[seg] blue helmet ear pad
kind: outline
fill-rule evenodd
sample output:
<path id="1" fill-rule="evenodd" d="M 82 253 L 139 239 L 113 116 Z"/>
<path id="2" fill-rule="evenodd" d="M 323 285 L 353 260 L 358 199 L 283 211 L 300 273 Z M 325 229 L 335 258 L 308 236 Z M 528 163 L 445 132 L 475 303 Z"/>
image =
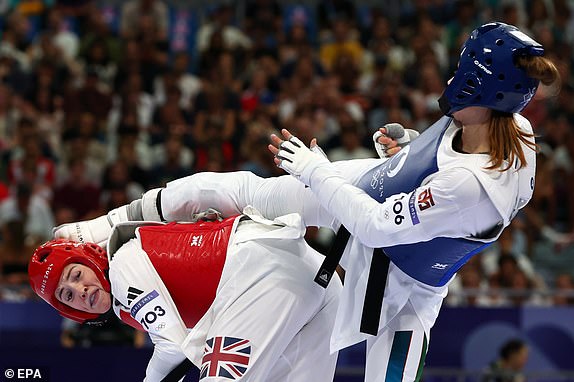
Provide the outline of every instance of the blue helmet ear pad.
<path id="1" fill-rule="evenodd" d="M 538 56 L 543 54 L 544 50 L 541 45 L 518 30 L 516 27 L 501 23 L 490 23 L 482 26 L 473 31 L 464 45 L 461 53 L 457 72 L 439 100 L 439 104 L 443 113 L 450 115 L 454 112 L 468 106 L 481 106 L 505 112 L 519 112 L 526 106 L 533 96 L 538 86 L 538 81 L 528 76 L 525 71 L 515 65 L 515 61 L 518 56 Z"/>

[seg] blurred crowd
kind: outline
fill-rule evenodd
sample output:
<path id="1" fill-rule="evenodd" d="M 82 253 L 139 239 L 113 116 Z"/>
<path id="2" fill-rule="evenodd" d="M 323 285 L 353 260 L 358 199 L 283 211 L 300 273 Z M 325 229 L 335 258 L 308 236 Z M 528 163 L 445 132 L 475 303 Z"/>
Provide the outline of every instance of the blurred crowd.
<path id="1" fill-rule="evenodd" d="M 0 0 L 0 299 L 17 301 L 28 298 L 26 263 L 35 246 L 51 238 L 54 225 L 92 218 L 141 196 L 142 191 L 199 171 L 249 170 L 265 178 L 282 174 L 266 149 L 269 134 L 285 126 L 307 143 L 315 136 L 332 161 L 374 156 L 371 134 L 383 124 L 394 121 L 421 132 L 441 116 L 437 100 L 456 66 L 459 49 L 471 30 L 486 21 L 497 20 L 516 25 L 545 46 L 547 56 L 557 64 L 562 76 L 561 93 L 542 87 L 525 112 L 540 139 L 535 197 L 497 242 L 463 268 L 453 284 L 446 304 L 487 306 L 574 305 L 574 179 L 574 67 L 574 5 L 569 0 L 439 0 L 383 1 L 321 0 L 299 2 L 271 0 L 221 1 L 202 6 L 164 0 L 94 1 Z M 321 230 L 309 229 L 308 240 L 321 251 L 328 247 L 333 236 Z"/>

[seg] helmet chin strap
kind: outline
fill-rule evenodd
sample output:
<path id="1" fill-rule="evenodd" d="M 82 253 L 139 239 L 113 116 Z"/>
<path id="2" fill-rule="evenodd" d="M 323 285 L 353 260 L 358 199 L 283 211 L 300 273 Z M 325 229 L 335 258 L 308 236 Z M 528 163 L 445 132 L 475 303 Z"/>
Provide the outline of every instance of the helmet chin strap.
<path id="1" fill-rule="evenodd" d="M 87 324 L 93 326 L 102 326 L 113 316 L 115 316 L 113 309 L 113 301 L 111 305 L 110 303 L 110 308 L 104 313 L 100 314 L 97 318 L 84 321 L 84 324 Z"/>

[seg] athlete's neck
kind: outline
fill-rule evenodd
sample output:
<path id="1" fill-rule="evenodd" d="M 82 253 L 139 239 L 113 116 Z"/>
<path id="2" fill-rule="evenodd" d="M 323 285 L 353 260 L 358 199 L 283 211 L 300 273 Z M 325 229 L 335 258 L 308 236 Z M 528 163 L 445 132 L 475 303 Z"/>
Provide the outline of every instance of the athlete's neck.
<path id="1" fill-rule="evenodd" d="M 462 125 L 461 144 L 460 148 L 463 152 L 471 154 L 482 154 L 490 152 L 489 135 L 489 122 L 472 125 Z"/>

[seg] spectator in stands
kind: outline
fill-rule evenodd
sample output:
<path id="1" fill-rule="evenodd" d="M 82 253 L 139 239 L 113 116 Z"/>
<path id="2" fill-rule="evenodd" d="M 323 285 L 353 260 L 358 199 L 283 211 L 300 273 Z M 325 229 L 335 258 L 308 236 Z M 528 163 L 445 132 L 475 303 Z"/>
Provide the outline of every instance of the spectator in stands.
<path id="1" fill-rule="evenodd" d="M 23 182 L 31 185 L 33 194 L 41 197 L 48 201 L 52 200 L 53 194 L 53 188 L 55 180 L 55 162 L 42 152 L 42 142 L 37 132 L 35 132 L 31 135 L 26 137 L 21 140 L 21 154 L 11 159 L 8 166 L 8 181 L 13 186 Z"/>
<path id="2" fill-rule="evenodd" d="M 233 8 L 227 4 L 218 4 L 208 16 L 208 21 L 201 26 L 197 33 L 196 45 L 201 55 L 209 49 L 213 42 L 212 37 L 215 33 L 220 33 L 221 45 L 231 50 L 250 50 L 253 44 L 250 38 L 239 28 L 232 23 L 233 19 Z"/>
<path id="3" fill-rule="evenodd" d="M 54 210 L 58 210 L 62 208 L 69 208 L 73 213 L 74 219 L 85 219 L 101 212 L 99 203 L 101 188 L 89 178 L 86 169 L 85 157 L 78 158 L 70 158 L 68 165 L 69 171 L 68 178 L 59 186 L 55 189 L 54 194 L 53 206 Z"/>
<path id="4" fill-rule="evenodd" d="M 522 382 L 526 380 L 522 373 L 527 362 L 528 361 L 529 349 L 525 342 L 519 339 L 513 339 L 503 344 L 500 350 L 499 358 L 492 363 L 488 368 L 481 382 Z"/>
<path id="5" fill-rule="evenodd" d="M 108 44 L 104 38 L 94 38 L 85 48 L 86 50 L 82 60 L 83 68 L 83 73 L 86 77 L 86 81 L 92 81 L 97 80 L 96 87 L 102 91 L 109 93 L 113 88 L 115 82 L 115 78 L 118 70 L 117 63 L 111 58 L 110 44 Z"/>
<path id="6" fill-rule="evenodd" d="M 34 242 L 26 239 L 24 227 L 24 222 L 20 218 L 3 222 L 1 226 L 0 257 L 0 284 L 19 285 L 25 285 L 27 282 L 27 271 L 28 255 L 41 241 Z"/>
<path id="7" fill-rule="evenodd" d="M 139 72 L 130 72 L 125 80 L 119 98 L 117 95 L 114 101 L 114 105 L 111 111 L 114 115 L 109 118 L 119 125 L 119 121 L 123 118 L 122 115 L 134 114 L 137 118 L 137 124 L 141 130 L 147 131 L 151 125 L 154 111 L 156 106 L 152 95 L 143 89 L 142 76 Z"/>
<path id="8" fill-rule="evenodd" d="M 537 272 L 528 255 L 520 250 L 517 242 L 518 236 L 521 232 L 518 228 L 518 224 L 515 220 L 500 236 L 496 243 L 485 250 L 480 257 L 482 270 L 483 268 L 486 277 L 494 277 L 498 278 L 499 284 L 504 287 L 511 287 L 513 283 L 513 273 L 523 273 L 532 285 L 540 289 L 546 289 L 545 282 Z"/>
<path id="9" fill-rule="evenodd" d="M 365 61 L 369 72 L 376 63 L 376 59 L 383 60 L 385 63 L 390 62 L 391 66 L 394 70 L 402 70 L 405 65 L 405 49 L 396 43 L 396 39 L 391 28 L 391 23 L 389 19 L 382 15 L 373 16 L 372 24 L 369 35 L 364 43 L 366 48 L 365 51 Z"/>
<path id="10" fill-rule="evenodd" d="M 468 37 L 471 31 L 479 24 L 478 17 L 479 15 L 476 8 L 476 3 L 471 0 L 460 0 L 455 2 L 455 12 L 454 16 L 444 27 L 443 42 L 449 56 L 449 68 L 454 69 L 459 58 L 459 49 L 462 44 Z"/>
<path id="11" fill-rule="evenodd" d="M 78 127 L 74 127 L 64 133 L 63 138 L 62 148 L 59 154 L 59 163 L 57 171 L 57 180 L 59 185 L 70 179 L 70 169 L 67 165 L 73 161 L 80 160 L 84 163 L 85 177 L 98 185 L 100 183 L 103 170 L 105 166 L 106 156 L 105 148 L 100 141 L 91 136 L 87 135 Z M 84 117 L 91 125 L 88 129 L 93 129 L 93 123 L 88 120 L 93 117 L 89 114 L 85 114 Z"/>
<path id="12" fill-rule="evenodd" d="M 474 267 L 466 267 L 461 270 L 458 275 L 461 280 L 461 284 L 463 295 L 459 297 L 459 301 L 454 305 L 461 306 L 489 306 L 490 304 L 487 297 L 484 292 L 484 287 L 482 275 L 478 267 Z"/>
<path id="13" fill-rule="evenodd" d="M 62 94 L 58 92 L 56 88 L 43 86 L 36 89 L 34 94 L 30 94 L 31 99 L 23 104 L 28 113 L 35 119 L 37 130 L 42 142 L 44 142 L 49 149 L 48 152 L 51 156 L 57 157 L 61 151 L 62 141 L 62 136 L 64 129 L 64 122 L 65 117 L 63 108 L 64 106 Z"/>
<path id="14" fill-rule="evenodd" d="M 282 66 L 280 76 L 281 77 L 283 90 L 289 90 L 289 82 L 292 81 L 299 82 L 303 86 L 309 86 L 324 77 L 325 72 L 320 62 L 316 60 L 308 45 L 307 49 L 300 50 L 295 58 L 286 62 Z"/>
<path id="15" fill-rule="evenodd" d="M 323 135 L 323 131 L 325 128 L 325 121 L 323 117 L 320 113 L 316 113 L 311 104 L 309 99 L 302 98 L 291 116 L 287 119 L 285 121 L 283 125 L 289 128 L 290 131 L 296 132 L 297 136 L 304 137 L 301 139 L 305 139 Z"/>
<path id="16" fill-rule="evenodd" d="M 245 6 L 243 28 L 245 32 L 253 42 L 253 46 L 254 50 L 266 48 L 275 48 L 279 42 L 284 41 L 283 30 L 283 24 L 281 3 L 277 0 L 247 0 Z"/>
<path id="17" fill-rule="evenodd" d="M 153 21 L 153 25 L 157 33 L 158 40 L 167 40 L 169 27 L 169 11 L 168 6 L 163 0 L 131 0 L 124 3 L 122 7 L 121 14 L 120 34 L 122 38 L 128 39 L 136 37 L 141 31 L 142 26 L 141 21 L 144 19 Z"/>
<path id="18" fill-rule="evenodd" d="M 4 83 L 2 73 L 9 69 L 5 68 L 0 57 L 0 150 L 7 150 L 15 144 L 17 126 L 17 115 L 18 113 L 16 109 L 13 105 L 13 101 L 16 97 L 12 94 L 11 89 L 8 85 Z"/>
<path id="19" fill-rule="evenodd" d="M 358 81 L 361 75 L 361 72 L 351 53 L 346 51 L 342 51 L 337 55 L 335 56 L 332 65 L 331 72 L 337 79 L 339 83 L 339 89 L 346 97 L 351 98 L 359 97 L 358 92 Z"/>
<path id="20" fill-rule="evenodd" d="M 216 133 L 223 142 L 230 142 L 237 132 L 237 119 L 240 106 L 239 95 L 231 89 L 218 83 L 208 83 L 198 95 L 195 102 L 196 110 L 195 120 L 193 130 L 194 141 L 199 145 L 206 145 L 208 140 Z M 216 131 L 212 130 L 217 127 Z"/>
<path id="21" fill-rule="evenodd" d="M 0 224 L 4 224 L 10 221 L 22 221 L 24 225 L 24 242 L 32 244 L 49 240 L 52 236 L 52 227 L 54 227 L 54 217 L 49 205 L 44 198 L 33 193 L 33 185 L 26 183 L 20 183 L 16 185 L 14 194 L 3 200 L 0 206 Z"/>
<path id="22" fill-rule="evenodd" d="M 512 255 L 507 253 L 498 257 L 498 271 L 491 275 L 490 277 L 496 280 L 498 285 L 499 285 L 503 288 L 511 288 L 513 283 L 514 275 L 521 271 L 518 265 L 517 261 Z"/>
<path id="23" fill-rule="evenodd" d="M 92 13 L 97 13 L 98 11 L 95 5 L 95 0 L 53 0 L 54 7 L 58 8 L 65 15 L 74 17 L 78 19 L 78 23 L 81 24 Z M 84 31 L 81 27 L 80 32 Z"/>
<path id="24" fill-rule="evenodd" d="M 140 23 L 139 34 L 135 37 L 140 46 L 140 54 L 139 58 L 141 67 L 140 68 L 143 90 L 152 95 L 155 80 L 159 75 L 167 69 L 169 60 L 169 42 L 162 38 L 153 19 L 149 16 L 141 16 Z"/>
<path id="25" fill-rule="evenodd" d="M 534 289 L 534 284 L 522 270 L 518 269 L 512 276 L 509 300 L 513 306 L 540 306 L 547 305 L 547 300 Z"/>
<path id="26" fill-rule="evenodd" d="M 236 168 L 237 146 L 229 139 L 225 139 L 223 134 L 225 131 L 224 120 L 212 116 L 205 121 L 204 129 L 203 143 L 196 146 L 194 151 L 196 159 L 194 165 L 195 172 L 204 171 L 227 171 L 231 168 Z"/>
<path id="27" fill-rule="evenodd" d="M 119 143 L 117 149 L 117 160 L 125 164 L 128 169 L 129 178 L 141 186 L 145 189 L 149 188 L 150 178 L 149 170 L 151 166 L 151 149 L 145 140 L 145 134 L 140 133 L 137 128 L 125 125 L 120 127 L 118 135 Z"/>
<path id="28" fill-rule="evenodd" d="M 555 280 L 555 292 L 552 298 L 553 305 L 558 306 L 570 306 L 574 305 L 574 281 L 572 275 L 566 273 L 562 273 L 557 276 Z"/>
<path id="29" fill-rule="evenodd" d="M 162 187 L 168 182 L 191 174 L 193 156 L 190 150 L 183 145 L 179 135 L 171 134 L 167 136 L 163 145 L 159 145 L 157 153 L 154 155 L 156 159 L 156 164 L 151 171 L 151 177 L 154 187 Z"/>
<path id="30" fill-rule="evenodd" d="M 417 120 L 415 118 L 411 99 L 408 95 L 408 90 L 399 78 L 395 76 L 383 82 L 380 92 L 377 98 L 372 99 L 372 105 L 369 112 L 368 119 L 369 131 L 373 132 L 377 130 L 380 126 L 390 122 L 395 122 L 403 125 L 408 128 L 416 124 Z"/>
<path id="31" fill-rule="evenodd" d="M 260 149 L 261 145 L 266 145 L 269 136 L 275 129 L 269 115 L 260 109 L 257 109 L 254 114 L 245 127 L 245 135 L 241 141 L 240 152 L 242 164 L 238 168 L 239 170 L 250 171 L 259 176 L 264 177 L 268 177 L 280 174 L 281 170 L 269 162 L 270 157 L 268 153 Z"/>
<path id="32" fill-rule="evenodd" d="M 502 3 L 499 10 L 501 21 L 509 24 L 514 25 L 525 31 L 525 33 L 532 34 L 528 29 L 525 23 L 526 13 L 525 15 L 526 8 L 524 4 L 520 2 L 508 2 Z"/>
<path id="33" fill-rule="evenodd" d="M 88 113 L 97 116 L 107 116 L 112 109 L 113 101 L 112 96 L 107 89 L 101 85 L 98 72 L 96 68 L 85 73 L 85 80 L 82 86 L 73 89 L 65 95 L 64 104 L 64 111 L 66 115 L 66 127 L 76 126 L 80 124 L 80 120 L 83 113 Z M 103 125 L 104 121 L 98 118 L 97 125 Z"/>
<path id="34" fill-rule="evenodd" d="M 194 108 L 193 102 L 196 96 L 202 88 L 201 79 L 190 72 L 190 56 L 187 52 L 181 51 L 175 53 L 172 65 L 169 71 L 156 78 L 154 85 L 154 96 L 156 104 L 161 105 L 166 101 L 166 93 L 168 88 L 173 85 L 177 86 L 180 91 L 180 96 L 179 103 L 180 107 L 190 113 Z"/>
<path id="35" fill-rule="evenodd" d="M 341 146 L 333 149 L 327 152 L 327 155 L 331 161 L 345 160 L 363 158 L 373 158 L 373 151 L 362 146 L 363 136 L 363 127 L 356 124 L 345 126 L 341 129 L 340 134 Z"/>
<path id="36" fill-rule="evenodd" d="M 175 126 L 181 126 L 183 133 L 187 136 L 191 135 L 191 122 L 192 124 L 191 114 L 180 105 L 181 93 L 181 89 L 171 80 L 172 84 L 166 89 L 166 98 L 164 102 L 154 109 L 152 120 L 152 124 L 150 127 L 150 132 L 151 144 L 155 144 L 163 142 L 169 133 L 170 127 Z"/>
<path id="37" fill-rule="evenodd" d="M 102 195 L 101 199 L 103 204 L 107 204 L 109 200 L 112 192 L 111 190 L 124 189 L 128 203 L 140 197 L 145 190 L 139 182 L 133 180 L 130 173 L 130 168 L 127 163 L 121 159 L 118 159 L 107 166 L 104 172 L 102 180 Z"/>
<path id="38" fill-rule="evenodd" d="M 70 30 L 71 26 L 66 23 L 61 9 L 54 7 L 49 7 L 45 13 L 45 31 L 50 32 L 52 40 L 54 44 L 62 54 L 65 60 L 68 61 L 74 60 L 78 55 L 80 42 L 77 34 Z"/>
<path id="39" fill-rule="evenodd" d="M 327 70 L 331 70 L 335 64 L 337 57 L 344 53 L 350 55 L 354 64 L 359 67 L 363 64 L 364 54 L 364 50 L 357 38 L 353 35 L 351 27 L 351 21 L 344 15 L 339 15 L 332 20 L 333 39 L 331 41 L 323 43 L 320 48 L 320 54 L 321 62 Z"/>
<path id="40" fill-rule="evenodd" d="M 116 35 L 115 36 L 106 21 L 102 12 L 91 12 L 88 17 L 85 23 L 86 29 L 85 33 L 81 33 L 80 44 L 80 50 L 79 54 L 85 61 L 87 53 L 91 46 L 96 41 L 101 41 L 106 46 L 105 50 L 109 55 L 111 62 L 118 64 L 120 59 L 121 53 L 120 41 Z"/>
<path id="41" fill-rule="evenodd" d="M 287 31 L 285 40 L 278 46 L 279 56 L 281 63 L 296 62 L 299 56 L 309 50 L 311 46 L 310 37 L 304 25 L 296 23 L 293 23 Z"/>
<path id="42" fill-rule="evenodd" d="M 357 19 L 355 2 L 348 0 L 320 0 L 317 4 L 316 11 L 317 9 L 317 23 L 321 34 L 325 34 L 328 33 L 334 29 L 333 22 L 338 18 L 343 17 L 353 22 Z"/>
<path id="43" fill-rule="evenodd" d="M 343 139 L 342 134 L 343 130 L 356 130 L 360 138 L 359 144 L 370 148 L 372 140 L 370 136 L 366 138 L 364 123 L 364 114 L 360 104 L 352 100 L 346 100 L 339 90 L 333 88 L 336 82 L 331 85 L 321 86 L 316 89 L 317 93 L 312 96 L 314 100 L 320 99 L 318 93 L 322 92 L 326 95 L 323 101 L 324 105 L 315 103 L 314 107 L 318 108 L 321 112 L 316 112 L 321 118 L 317 117 L 318 132 L 325 143 L 323 148 L 328 152 L 334 149 L 343 148 Z M 320 131 L 321 125 L 320 120 L 325 117 L 324 127 Z M 321 116 L 322 111 L 326 116 Z"/>
<path id="44" fill-rule="evenodd" d="M 32 16 L 36 16 L 40 15 L 51 5 L 52 1 L 48 0 L 13 0 L 9 2 L 11 7 L 13 11 L 17 12 L 27 17 Z"/>
<path id="45" fill-rule="evenodd" d="M 0 53 L 3 55 L 8 56 L 15 60 L 24 72 L 29 72 L 30 68 L 30 58 L 27 51 L 31 42 L 28 36 L 30 28 L 30 24 L 28 20 L 24 15 L 17 11 L 15 11 L 6 17 L 5 24 L 0 43 Z"/>
<path id="46" fill-rule="evenodd" d="M 245 90 L 244 89 L 241 95 L 241 99 L 242 119 L 246 120 L 250 120 L 257 109 L 264 109 L 272 106 L 275 101 L 275 95 L 268 87 L 268 80 L 267 73 L 261 68 L 256 66 L 252 71 L 250 80 L 249 80 Z"/>
<path id="47" fill-rule="evenodd" d="M 554 8 L 543 0 L 532 0 L 528 9 L 528 29 L 536 33 L 536 31 L 547 26 L 552 23 L 550 15 Z"/>
<path id="48" fill-rule="evenodd" d="M 310 55 L 300 56 L 293 65 L 291 73 L 287 74 L 284 72 L 289 63 L 282 68 L 283 75 L 280 81 L 281 85 L 281 90 L 279 95 L 278 112 L 279 120 L 283 123 L 293 116 L 297 108 L 303 104 L 312 102 L 312 89 L 317 83 L 321 83 L 323 73 L 319 72 L 313 57 Z"/>

